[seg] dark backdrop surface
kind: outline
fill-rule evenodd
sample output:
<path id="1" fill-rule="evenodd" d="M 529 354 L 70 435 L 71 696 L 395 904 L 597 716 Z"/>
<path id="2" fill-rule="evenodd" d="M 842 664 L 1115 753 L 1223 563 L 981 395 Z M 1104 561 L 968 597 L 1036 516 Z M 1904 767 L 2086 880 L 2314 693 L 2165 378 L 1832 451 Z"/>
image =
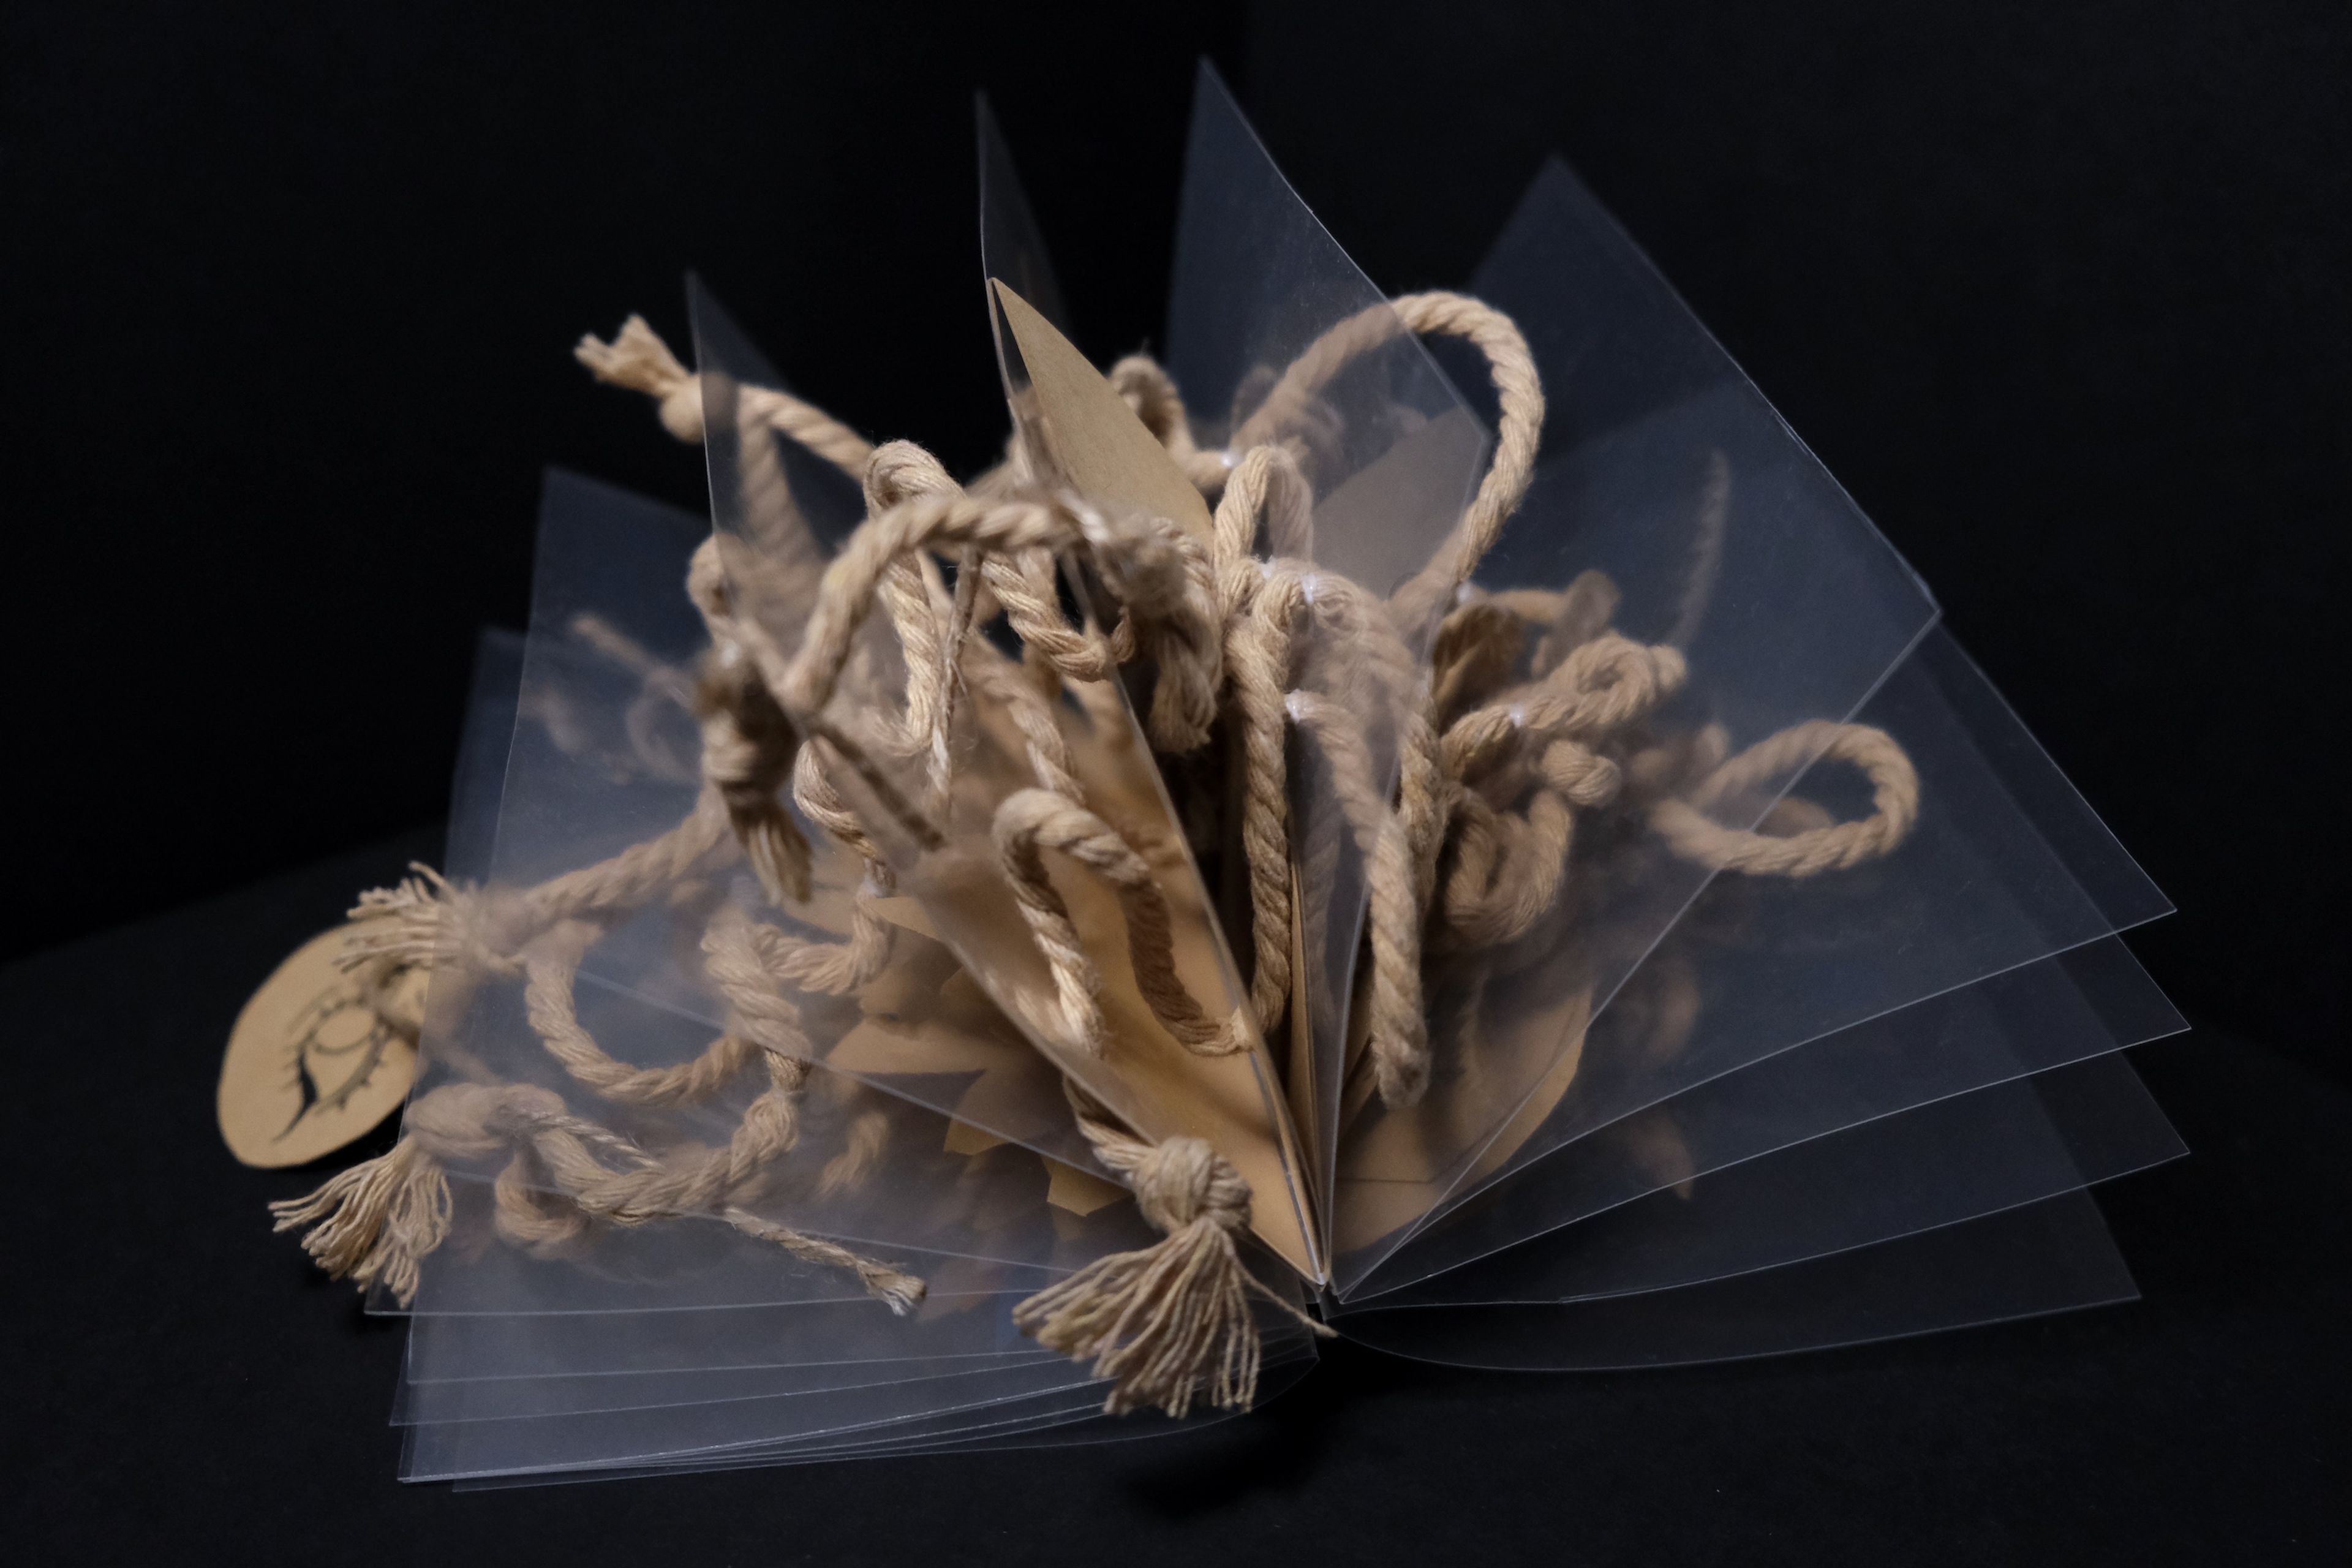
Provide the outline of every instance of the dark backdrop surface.
<path id="1" fill-rule="evenodd" d="M 475 628 L 522 617 L 537 475 L 551 460 L 698 506 L 699 468 L 629 397 L 591 385 L 566 351 L 634 309 L 681 331 L 680 271 L 698 267 L 800 387 L 876 437 L 912 436 L 970 467 L 1003 430 L 977 283 L 969 93 L 988 89 L 1020 155 L 1089 352 L 1108 359 L 1158 330 L 1192 59 L 1217 59 L 1307 197 L 1384 287 L 1459 281 L 1547 153 L 1566 154 L 1940 594 L 1954 627 L 2185 911 L 2142 945 L 2183 1005 L 2346 1074 L 2332 739 L 2352 391 L 2351 16 L 2327 3 L 1882 5 L 1864 0 L 1626 5 L 1222 1 L 1191 7 L 595 6 L 9 7 L 0 31 L 0 252 L 13 355 L 0 472 L 14 553 L 0 631 L 28 752 L 11 769 L 26 815 L 3 953 L 30 951 L 434 817 L 441 805 Z"/>

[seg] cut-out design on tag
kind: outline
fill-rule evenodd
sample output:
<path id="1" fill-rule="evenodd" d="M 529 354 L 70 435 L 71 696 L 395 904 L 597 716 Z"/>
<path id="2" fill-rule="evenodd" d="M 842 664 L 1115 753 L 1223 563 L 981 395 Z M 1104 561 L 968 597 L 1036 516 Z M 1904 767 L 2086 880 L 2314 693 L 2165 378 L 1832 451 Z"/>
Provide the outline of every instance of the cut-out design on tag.
<path id="1" fill-rule="evenodd" d="M 394 979 L 381 994 L 366 973 L 346 973 L 337 967 L 348 931 L 340 927 L 313 938 L 291 954 L 249 999 L 232 1028 L 216 1093 L 217 1118 L 224 1141 L 240 1163 L 262 1169 L 306 1164 L 362 1137 L 402 1105 L 415 1073 L 415 1038 L 423 1013 L 425 975 L 414 971 Z"/>

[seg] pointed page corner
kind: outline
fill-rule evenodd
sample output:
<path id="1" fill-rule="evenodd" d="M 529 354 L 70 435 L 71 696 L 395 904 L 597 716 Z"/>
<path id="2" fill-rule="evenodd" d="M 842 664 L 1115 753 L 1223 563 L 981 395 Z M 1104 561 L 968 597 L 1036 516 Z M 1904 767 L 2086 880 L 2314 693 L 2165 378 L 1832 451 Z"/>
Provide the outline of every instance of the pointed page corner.
<path id="1" fill-rule="evenodd" d="M 1026 440 L 1034 428 L 1032 456 L 1044 468 L 1090 499 L 1171 520 L 1205 542 L 1213 527 L 1205 501 L 1168 453 L 1107 380 L 1054 325 L 1003 279 L 991 278 L 994 302 L 1026 375 L 1025 389 L 1009 386 Z"/>

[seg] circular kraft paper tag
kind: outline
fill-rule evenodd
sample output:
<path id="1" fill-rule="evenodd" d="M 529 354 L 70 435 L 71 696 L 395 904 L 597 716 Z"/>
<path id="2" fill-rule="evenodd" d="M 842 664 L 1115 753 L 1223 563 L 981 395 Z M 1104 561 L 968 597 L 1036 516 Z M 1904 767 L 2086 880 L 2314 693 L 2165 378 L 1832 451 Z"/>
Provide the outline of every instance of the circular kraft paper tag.
<path id="1" fill-rule="evenodd" d="M 230 1151 L 246 1165 L 270 1168 L 305 1164 L 362 1136 L 401 1106 L 415 1075 L 416 1023 L 422 1018 L 425 975 L 413 970 L 394 979 L 379 1009 L 364 975 L 342 973 L 335 966 L 349 928 L 340 927 L 313 938 L 289 956 L 250 998 L 232 1027 L 215 1101 L 220 1129 Z"/>

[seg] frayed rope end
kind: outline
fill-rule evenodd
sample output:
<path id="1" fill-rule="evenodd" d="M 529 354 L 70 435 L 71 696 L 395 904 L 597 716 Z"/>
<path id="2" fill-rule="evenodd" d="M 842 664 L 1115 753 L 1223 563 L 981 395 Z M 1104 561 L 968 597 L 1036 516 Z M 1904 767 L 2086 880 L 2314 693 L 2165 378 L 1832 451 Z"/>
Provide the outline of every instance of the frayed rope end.
<path id="1" fill-rule="evenodd" d="M 1043 1346 L 1092 1363 L 1096 1375 L 1114 1380 L 1103 1409 L 1113 1415 L 1150 1406 L 1181 1419 L 1200 1398 L 1222 1409 L 1246 1409 L 1255 1400 L 1261 1363 L 1261 1340 L 1249 1299 L 1254 1294 L 1276 1303 L 1321 1336 L 1331 1331 L 1273 1293 L 1247 1272 L 1235 1240 L 1249 1222 L 1249 1190 L 1238 1173 L 1200 1139 L 1179 1137 L 1156 1145 L 1131 1171 L 1140 1208 L 1167 1237 L 1150 1247 L 1102 1258 L 1016 1306 L 1014 1324 Z"/>
<path id="2" fill-rule="evenodd" d="M 451 1222 L 451 1195 L 442 1166 L 408 1137 L 387 1153 L 339 1173 L 306 1197 L 270 1204 L 278 1232 L 309 1226 L 301 1246 L 331 1278 L 351 1278 L 364 1290 L 381 1280 L 402 1307 L 411 1304 L 418 1288 L 420 1262 L 446 1238 Z"/>
<path id="3" fill-rule="evenodd" d="M 704 428 L 699 377 L 687 371 L 663 340 L 640 315 L 632 314 L 609 343 L 585 333 L 574 347 L 574 356 L 599 380 L 658 398 L 664 427 L 678 439 L 690 444 L 701 441 Z"/>
<path id="4" fill-rule="evenodd" d="M 398 968 L 435 969 L 448 966 L 478 947 L 479 911 L 472 894 L 452 883 L 429 866 L 412 861 L 409 868 L 414 874 L 393 888 L 366 890 L 346 915 L 351 926 L 336 964 L 347 973 L 384 960 Z"/>

